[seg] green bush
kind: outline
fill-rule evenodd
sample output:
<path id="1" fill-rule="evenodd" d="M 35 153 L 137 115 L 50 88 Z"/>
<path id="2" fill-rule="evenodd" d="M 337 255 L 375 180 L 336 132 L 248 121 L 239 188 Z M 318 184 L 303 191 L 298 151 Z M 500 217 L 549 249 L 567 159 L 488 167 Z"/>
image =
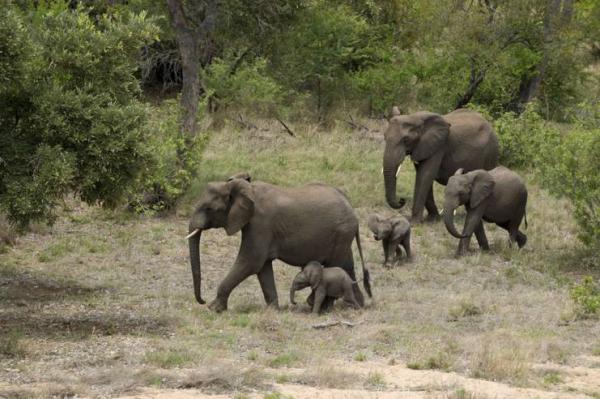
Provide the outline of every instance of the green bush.
<path id="1" fill-rule="evenodd" d="M 248 110 L 259 116 L 274 116 L 280 111 L 285 97 L 285 91 L 276 81 L 267 74 L 267 64 L 265 58 L 259 58 L 249 62 L 242 62 L 240 66 L 235 68 L 236 62 L 240 62 L 234 57 L 217 58 L 204 72 L 202 78 L 202 84 L 207 95 L 212 97 L 215 104 L 219 109 L 223 108 L 231 110 Z"/>
<path id="2" fill-rule="evenodd" d="M 574 302 L 576 307 L 575 311 L 580 318 L 587 318 L 592 317 L 600 313 L 600 287 L 596 284 L 591 276 L 586 276 L 580 284 L 573 285 L 570 290 L 571 297 Z"/>
<path id="3" fill-rule="evenodd" d="M 535 104 L 528 107 L 524 112 L 519 115 L 511 112 L 504 114 L 494 121 L 494 127 L 499 139 L 500 147 L 500 164 L 510 167 L 530 167 L 535 166 L 541 161 L 540 157 L 543 153 L 542 149 L 549 149 L 558 148 L 560 141 L 560 133 L 546 122 L 542 118 L 535 110 Z"/>
<path id="4" fill-rule="evenodd" d="M 143 129 L 146 118 L 145 107 L 136 99 L 141 93 L 136 75 L 139 49 L 155 37 L 156 29 L 143 13 L 90 17 L 83 9 L 71 10 L 66 3 L 54 2 L 42 5 L 23 15 L 14 4 L 5 2 L 0 17 L 0 76 L 10 78 L 7 84 L 0 85 L 0 197 L 0 208 L 7 213 L 9 220 L 23 228 L 35 220 L 52 222 L 55 208 L 66 192 L 76 192 L 85 202 L 113 206 L 129 194 L 149 162 L 150 154 L 145 145 L 146 135 Z"/>
<path id="5" fill-rule="evenodd" d="M 554 194 L 564 196 L 572 201 L 575 211 L 575 217 L 581 229 L 579 237 L 590 248 L 600 249 L 600 172 L 600 130 L 590 130 L 579 127 L 564 136 L 560 145 L 547 146 L 540 149 L 543 159 L 539 166 L 542 183 Z"/>
<path id="6" fill-rule="evenodd" d="M 130 199 L 130 205 L 138 212 L 151 212 L 167 210 L 173 207 L 188 188 L 194 175 L 198 168 L 204 148 L 208 142 L 208 135 L 204 133 L 199 134 L 189 143 L 181 136 L 179 128 L 180 109 L 176 100 L 166 100 L 159 106 L 148 107 L 149 120 L 144 128 L 148 136 L 144 147 L 151 153 L 148 165 L 143 176 L 140 180 L 141 186 Z M 183 148 L 187 145 L 191 145 L 191 148 Z"/>

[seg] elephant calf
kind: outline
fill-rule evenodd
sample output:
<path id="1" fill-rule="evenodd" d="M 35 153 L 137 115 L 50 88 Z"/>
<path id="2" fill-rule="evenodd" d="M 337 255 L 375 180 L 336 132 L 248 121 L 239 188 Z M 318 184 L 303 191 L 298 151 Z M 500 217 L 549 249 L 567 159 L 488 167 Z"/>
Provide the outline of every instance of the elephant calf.
<path id="1" fill-rule="evenodd" d="M 375 240 L 382 241 L 384 253 L 384 267 L 389 267 L 399 261 L 402 254 L 401 246 L 405 248 L 407 259 L 411 262 L 412 256 L 410 245 L 410 223 L 404 216 L 398 216 L 389 218 L 385 218 L 377 214 L 371 214 L 368 219 L 368 226 L 373 233 Z"/>
<path id="2" fill-rule="evenodd" d="M 474 231 L 480 247 L 486 251 L 489 247 L 482 221 L 492 222 L 508 231 L 511 244 L 515 241 L 521 249 L 527 241 L 527 236 L 518 229 L 524 217 L 526 223 L 526 206 L 528 193 L 524 181 L 519 175 L 503 166 L 499 166 L 489 171 L 479 169 L 463 174 L 463 170 L 459 169 L 449 180 L 445 190 L 444 219 L 447 230 L 455 237 L 460 239 L 457 251 L 457 257 L 465 254 L 468 249 L 470 238 Z M 455 209 L 461 205 L 465 205 L 467 212 L 464 228 L 462 234 L 458 233 L 455 227 L 453 217 Z"/>
<path id="3" fill-rule="evenodd" d="M 303 289 L 310 286 L 312 290 L 311 297 L 314 296 L 312 307 L 312 311 L 315 315 L 321 313 L 323 303 L 326 297 L 332 298 L 331 305 L 336 298 L 342 298 L 346 304 L 356 309 L 363 307 L 362 297 L 358 300 L 354 293 L 353 285 L 355 284 L 346 271 L 339 267 L 331 267 L 325 268 L 319 262 L 311 261 L 297 274 L 292 283 L 290 291 L 290 303 L 296 304 L 294 299 L 295 291 Z M 311 302 L 309 296 L 309 303 Z"/>

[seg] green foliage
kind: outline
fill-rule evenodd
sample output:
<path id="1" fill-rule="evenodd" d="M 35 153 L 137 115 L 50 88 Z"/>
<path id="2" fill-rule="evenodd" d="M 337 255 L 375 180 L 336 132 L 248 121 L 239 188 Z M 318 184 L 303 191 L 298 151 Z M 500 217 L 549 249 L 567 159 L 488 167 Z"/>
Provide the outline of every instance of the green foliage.
<path id="1" fill-rule="evenodd" d="M 9 2 L 0 15 L 0 30 L 11 33 L 0 37 L 0 48 L 8 50 L 2 53 L 0 75 L 11 77 L 10 84 L 0 86 L 0 163 L 0 207 L 7 212 L 9 219 L 23 228 L 35 220 L 52 222 L 55 208 L 66 192 L 74 191 L 86 202 L 113 206 L 126 196 L 148 162 L 149 155 L 144 146 L 145 134 L 142 128 L 146 117 L 145 109 L 136 98 L 140 93 L 136 72 L 139 49 L 156 35 L 155 27 L 142 13 L 137 15 L 129 13 L 99 16 L 93 19 L 83 9 L 71 10 L 64 3 L 59 2 L 46 6 L 40 6 L 29 14 L 22 14 Z"/>
<path id="2" fill-rule="evenodd" d="M 278 80 L 285 83 L 298 92 L 309 92 L 313 97 L 315 104 L 315 112 L 320 118 L 324 118 L 335 104 L 343 103 L 351 93 L 350 74 L 373 64 L 380 58 L 377 47 L 373 45 L 376 37 L 365 19 L 355 13 L 347 6 L 334 4 L 324 1 L 316 1 L 314 6 L 306 9 L 299 17 L 298 22 L 285 33 L 275 49 L 274 67 Z"/>
<path id="3" fill-rule="evenodd" d="M 149 116 L 147 123 L 144 127 L 148 134 L 144 147 L 146 151 L 150 153 L 148 163 L 139 181 L 139 185 L 130 199 L 130 205 L 138 212 L 153 212 L 171 209 L 188 188 L 200 163 L 203 151 L 208 141 L 208 134 L 204 133 L 199 134 L 192 140 L 183 138 L 179 131 L 180 111 L 176 100 L 166 100 L 158 107 L 149 107 L 147 112 Z"/>
<path id="4" fill-rule="evenodd" d="M 570 290 L 571 297 L 575 304 L 577 315 L 582 318 L 587 318 L 595 316 L 600 313 L 600 287 L 591 276 L 585 276 L 581 284 L 573 285 Z"/>
<path id="5" fill-rule="evenodd" d="M 500 164 L 510 167 L 528 167 L 535 166 L 541 162 L 542 148 L 550 150 L 560 145 L 560 133 L 546 122 L 542 118 L 535 110 L 535 106 L 531 105 L 522 114 L 518 115 L 511 112 L 504 114 L 494 121 L 494 127 L 499 139 L 500 145 Z"/>
<path id="6" fill-rule="evenodd" d="M 281 110 L 285 93 L 283 88 L 271 77 L 266 73 L 267 63 L 264 58 L 257 58 L 249 62 L 241 61 L 241 65 L 236 68 L 240 56 L 236 57 L 231 56 L 223 59 L 216 59 L 204 72 L 202 78 L 202 84 L 205 91 L 213 100 L 215 105 L 219 108 L 250 110 L 258 116 L 272 116 Z"/>
<path id="7" fill-rule="evenodd" d="M 575 217 L 581 229 L 580 234 L 581 240 L 591 248 L 600 248 L 600 172 L 600 130 L 589 130 L 582 128 L 576 128 L 564 136 L 560 145 L 545 147 L 542 151 L 544 162 L 540 163 L 542 183 L 555 194 L 567 197 L 572 203 L 575 209 Z"/>

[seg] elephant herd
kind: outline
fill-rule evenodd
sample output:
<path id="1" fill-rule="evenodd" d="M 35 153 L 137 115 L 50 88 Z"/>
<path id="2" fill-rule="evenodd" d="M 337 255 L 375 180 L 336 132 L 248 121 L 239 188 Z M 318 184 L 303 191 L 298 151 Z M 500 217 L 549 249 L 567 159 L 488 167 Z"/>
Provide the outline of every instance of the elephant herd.
<path id="1" fill-rule="evenodd" d="M 368 295 L 372 296 L 369 272 L 365 264 L 359 236 L 359 221 L 346 195 L 339 189 L 319 182 L 299 187 L 282 187 L 263 182 L 254 182 L 248 173 L 239 173 L 224 181 L 207 184 L 190 219 L 188 239 L 195 299 L 204 305 L 201 288 L 200 238 L 204 229 L 223 228 L 229 236 L 242 231 L 241 245 L 234 264 L 218 287 L 216 297 L 209 305 L 210 310 L 220 312 L 227 309 L 228 298 L 235 287 L 251 275 L 257 275 L 266 303 L 277 308 L 278 302 L 272 263 L 276 259 L 303 269 L 292 282 L 290 300 L 294 303 L 294 291 L 308 287 L 313 290 L 307 300 L 315 313 L 331 308 L 336 298 L 342 298 L 347 305 L 357 308 L 364 305 L 364 297 L 358 285 L 354 267 L 352 243 L 356 241 L 362 267 L 362 284 Z M 396 194 L 396 180 L 403 160 L 409 155 L 415 167 L 416 173 L 410 222 L 401 216 L 386 219 L 378 215 L 370 215 L 368 222 L 376 240 L 382 240 L 386 267 L 398 260 L 404 248 L 408 260 L 413 258 L 410 246 L 410 223 L 421 223 L 426 208 L 430 222 L 441 218 L 434 200 L 433 180 L 446 186 L 444 204 L 444 223 L 449 233 L 460 240 L 457 255 L 465 254 L 473 232 L 482 250 L 489 248 L 482 221 L 494 223 L 508 231 L 511 243 L 516 242 L 520 249 L 528 239 L 519 229 L 526 208 L 527 190 L 521 177 L 507 168 L 498 165 L 499 145 L 491 124 L 475 111 L 460 109 L 445 115 L 425 112 L 403 115 L 394 107 L 384 137 L 383 171 L 386 202 L 394 209 L 400 209 L 407 201 Z M 456 229 L 453 218 L 455 209 L 463 204 L 466 210 L 465 226 L 460 234 Z"/>

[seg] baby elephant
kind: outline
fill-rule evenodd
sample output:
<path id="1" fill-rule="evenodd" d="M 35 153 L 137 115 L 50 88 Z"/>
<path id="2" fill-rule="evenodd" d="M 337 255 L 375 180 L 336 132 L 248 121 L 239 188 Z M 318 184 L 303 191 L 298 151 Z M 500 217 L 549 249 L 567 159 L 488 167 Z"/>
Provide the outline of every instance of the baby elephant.
<path id="1" fill-rule="evenodd" d="M 364 303 L 358 301 L 354 294 L 353 285 L 357 282 L 353 282 L 349 275 L 341 267 L 329 267 L 325 268 L 319 262 L 313 261 L 307 264 L 296 276 L 293 281 L 290 292 L 290 303 L 295 304 L 294 296 L 296 290 L 301 290 L 310 286 L 312 290 L 311 296 L 314 296 L 314 303 L 312 306 L 312 311 L 315 315 L 321 313 L 321 308 L 326 296 L 333 299 L 342 298 L 346 304 L 356 309 L 362 307 Z"/>
<path id="2" fill-rule="evenodd" d="M 524 217 L 526 221 L 527 190 L 523 180 L 519 175 L 503 166 L 499 166 L 489 171 L 479 169 L 463 174 L 463 170 L 459 169 L 454 175 L 449 178 L 445 191 L 444 216 L 445 225 L 449 233 L 460 240 L 457 252 L 457 256 L 463 255 L 468 249 L 470 238 L 474 232 L 480 247 L 487 251 L 489 247 L 482 221 L 492 222 L 508 231 L 511 243 L 516 242 L 520 248 L 524 246 L 528 237 L 518 229 Z M 465 205 L 467 212 L 464 228 L 461 235 L 455 228 L 453 219 L 454 211 L 459 205 Z"/>
<path id="3" fill-rule="evenodd" d="M 402 254 L 401 246 L 404 247 L 408 261 L 412 261 L 412 255 L 410 245 L 410 223 L 404 216 L 397 216 L 389 218 L 385 218 L 377 214 L 371 214 L 368 219 L 368 226 L 373 233 L 376 241 L 382 240 L 384 255 L 384 266 L 389 267 L 393 264 L 399 261 Z"/>

